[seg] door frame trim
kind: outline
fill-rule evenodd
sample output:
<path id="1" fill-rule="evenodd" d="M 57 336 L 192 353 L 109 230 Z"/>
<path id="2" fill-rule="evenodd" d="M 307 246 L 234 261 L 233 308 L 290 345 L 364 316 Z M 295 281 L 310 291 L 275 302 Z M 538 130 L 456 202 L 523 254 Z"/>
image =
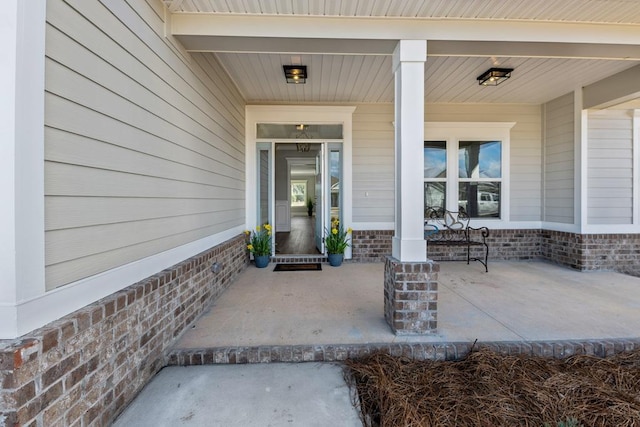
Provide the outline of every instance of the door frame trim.
<path id="1" fill-rule="evenodd" d="M 347 228 L 352 224 L 352 133 L 352 117 L 356 106 L 315 106 L 293 105 L 246 105 L 245 111 L 245 229 L 253 229 L 257 224 L 257 193 L 256 188 L 257 172 L 256 145 L 258 141 L 257 134 L 257 123 L 296 124 L 343 124 L 343 159 L 343 222 Z M 345 252 L 345 258 L 351 259 L 351 246 Z M 275 189 L 272 188 L 270 196 L 272 200 L 275 195 Z M 274 153 L 272 149 L 271 155 L 273 163 Z M 275 220 L 272 216 L 271 222 Z M 270 212 L 271 216 L 275 214 Z M 272 143 L 276 142 L 275 138 Z"/>

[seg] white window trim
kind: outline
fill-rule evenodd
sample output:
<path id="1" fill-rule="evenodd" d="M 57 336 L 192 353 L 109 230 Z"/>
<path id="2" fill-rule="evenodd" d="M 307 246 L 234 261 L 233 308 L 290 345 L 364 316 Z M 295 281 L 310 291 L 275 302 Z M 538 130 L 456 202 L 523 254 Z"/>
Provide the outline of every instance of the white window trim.
<path id="1" fill-rule="evenodd" d="M 457 171 L 458 163 L 457 150 L 455 155 L 451 155 L 451 144 L 456 144 L 460 141 L 475 141 L 498 140 L 502 142 L 501 208 L 500 218 L 474 218 L 474 224 L 478 226 L 485 225 L 495 227 L 509 222 L 510 214 L 510 132 L 516 122 L 424 122 L 424 141 L 447 141 L 447 185 L 446 189 L 448 200 L 446 201 L 448 209 L 457 210 L 457 206 L 450 206 L 450 194 L 458 194 L 458 175 L 452 176 L 450 171 Z"/>

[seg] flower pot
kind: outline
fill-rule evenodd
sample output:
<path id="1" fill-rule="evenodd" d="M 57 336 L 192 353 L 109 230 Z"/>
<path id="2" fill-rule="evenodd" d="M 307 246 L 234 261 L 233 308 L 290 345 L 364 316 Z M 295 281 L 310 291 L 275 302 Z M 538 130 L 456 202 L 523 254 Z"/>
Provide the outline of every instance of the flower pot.
<path id="1" fill-rule="evenodd" d="M 337 267 L 341 265 L 343 261 L 344 255 L 345 254 L 328 254 L 328 259 L 330 266 L 335 267 Z"/>
<path id="2" fill-rule="evenodd" d="M 254 255 L 255 264 L 257 268 L 266 268 L 270 261 L 270 255 Z"/>

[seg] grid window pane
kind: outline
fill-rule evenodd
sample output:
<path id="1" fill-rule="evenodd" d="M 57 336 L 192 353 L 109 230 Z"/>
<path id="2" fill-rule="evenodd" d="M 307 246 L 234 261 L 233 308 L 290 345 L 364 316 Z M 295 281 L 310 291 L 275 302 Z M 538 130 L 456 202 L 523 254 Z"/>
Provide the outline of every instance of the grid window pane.
<path id="1" fill-rule="evenodd" d="M 446 205 L 446 182 L 424 182 L 424 192 L 425 208 L 439 208 L 444 209 Z"/>
<path id="2" fill-rule="evenodd" d="M 461 178 L 469 178 L 473 179 L 484 178 L 489 178 L 498 179 L 502 177 L 501 166 L 501 141 L 460 141 L 458 153 L 458 176 Z"/>
<path id="3" fill-rule="evenodd" d="M 446 147 L 446 141 L 424 141 L 424 179 L 437 178 L 447 178 L 446 169 L 447 162 Z"/>
<path id="4" fill-rule="evenodd" d="M 500 182 L 472 182 L 460 182 L 458 194 L 458 207 L 460 211 L 464 211 L 471 217 L 500 218 L 500 205 L 501 195 L 500 191 L 501 187 Z"/>

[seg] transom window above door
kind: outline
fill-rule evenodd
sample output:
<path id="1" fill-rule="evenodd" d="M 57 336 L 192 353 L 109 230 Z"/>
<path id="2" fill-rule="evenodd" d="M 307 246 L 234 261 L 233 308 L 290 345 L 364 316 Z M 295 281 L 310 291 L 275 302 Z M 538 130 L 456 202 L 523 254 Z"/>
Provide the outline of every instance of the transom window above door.
<path id="1" fill-rule="evenodd" d="M 257 133 L 257 138 L 263 139 L 267 138 L 278 139 L 343 139 L 343 124 L 290 124 L 268 123 L 258 123 L 256 131 Z"/>

